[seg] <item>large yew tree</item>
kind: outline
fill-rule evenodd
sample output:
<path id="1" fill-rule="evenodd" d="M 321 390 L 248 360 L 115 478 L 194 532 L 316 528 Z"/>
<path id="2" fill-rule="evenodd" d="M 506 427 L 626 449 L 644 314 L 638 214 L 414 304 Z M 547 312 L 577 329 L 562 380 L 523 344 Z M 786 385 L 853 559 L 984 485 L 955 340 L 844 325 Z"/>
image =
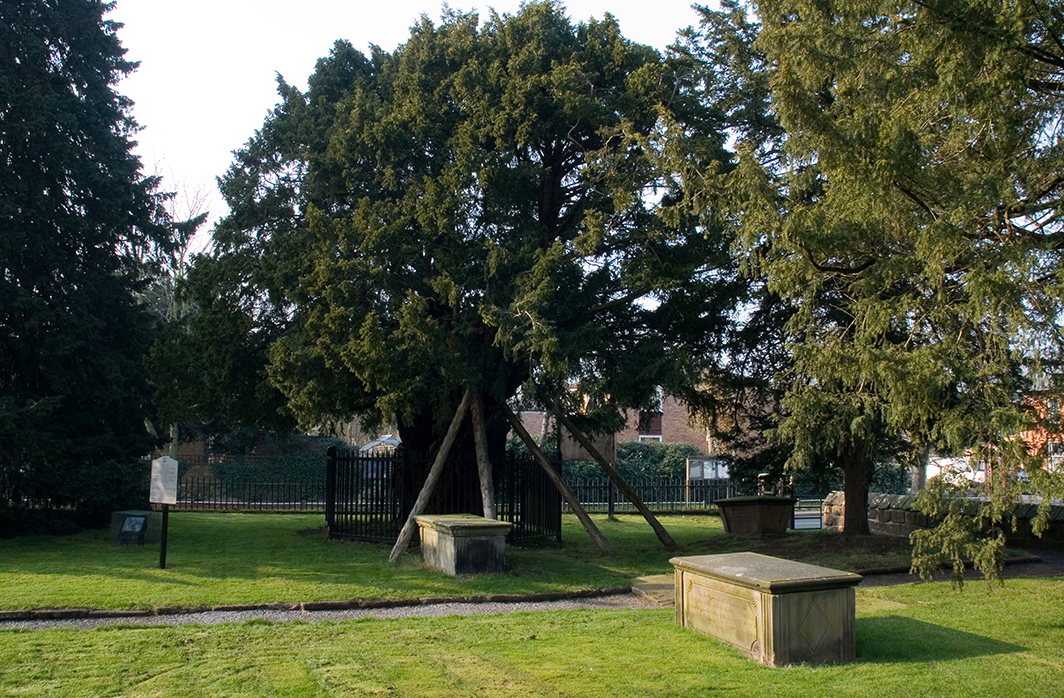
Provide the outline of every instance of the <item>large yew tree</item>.
<path id="1" fill-rule="evenodd" d="M 829 451 L 847 470 L 847 509 L 865 494 L 870 461 L 883 434 L 904 439 L 914 449 L 941 448 L 989 464 L 988 483 L 994 494 L 1018 491 L 1021 469 L 1046 493 L 1053 483 L 1044 471 L 1044 454 L 1029 453 L 1017 435 L 1040 419 L 1033 401 L 1060 392 L 1057 369 L 1061 356 L 1062 206 L 1064 159 L 1061 127 L 1064 110 L 1064 17 L 1053 3 L 950 0 L 915 2 L 762 0 L 755 5 L 761 24 L 756 45 L 769 78 L 774 110 L 787 136 L 772 160 L 751 139 L 733 182 L 744 212 L 745 243 L 776 290 L 795 303 L 792 383 L 780 432 L 796 445 L 796 461 Z M 917 553 L 927 563 L 971 554 L 989 569 L 1000 562 L 1001 529 L 965 530 L 960 518 L 949 516 L 936 541 L 922 538 Z M 1000 518 L 1003 499 L 994 497 L 984 512 L 990 522 Z M 984 535 L 982 548 L 966 548 L 960 541 L 973 534 Z M 1049 426 L 1059 432 L 1059 414 L 1052 414 Z"/>
<path id="2" fill-rule="evenodd" d="M 201 308 L 187 334 L 155 352 L 161 369 L 202 360 L 211 384 L 184 383 L 187 397 L 175 410 L 245 405 L 248 418 L 259 405 L 309 426 L 354 416 L 396 418 L 405 444 L 424 451 L 438 443 L 464 390 L 483 394 L 496 447 L 509 428 L 496 409 L 533 377 L 573 412 L 598 413 L 600 426 L 616 426 L 620 408 L 651 403 L 656 386 L 691 386 L 728 322 L 736 294 L 744 291 L 719 231 L 699 225 L 659 155 L 666 124 L 682 124 L 707 166 L 725 158 L 718 120 L 680 85 L 682 66 L 625 39 L 613 17 L 573 24 L 555 2 L 528 3 L 514 16 L 447 13 L 437 26 L 424 17 L 412 28 L 409 40 L 390 54 L 376 49 L 365 55 L 341 40 L 317 66 L 305 93 L 280 81 L 282 100 L 221 181 L 231 212 L 215 230 L 213 254 L 196 260 L 188 288 Z M 231 332 L 238 344 L 201 341 Z M 245 358 L 236 362 L 228 347 L 239 345 Z"/>

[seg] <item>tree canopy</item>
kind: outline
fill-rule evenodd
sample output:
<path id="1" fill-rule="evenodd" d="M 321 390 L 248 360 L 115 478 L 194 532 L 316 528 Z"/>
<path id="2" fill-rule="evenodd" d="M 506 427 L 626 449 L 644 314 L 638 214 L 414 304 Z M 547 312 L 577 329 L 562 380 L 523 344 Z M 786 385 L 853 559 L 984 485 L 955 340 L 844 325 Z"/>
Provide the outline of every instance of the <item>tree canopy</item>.
<path id="1" fill-rule="evenodd" d="M 151 414 L 151 392 L 141 360 L 154 336 L 152 318 L 137 298 L 149 271 L 143 263 L 147 249 L 166 249 L 169 229 L 158 222 L 157 182 L 141 174 L 131 138 L 136 129 L 127 100 L 114 91 L 117 81 L 134 69 L 115 35 L 118 25 L 103 19 L 109 5 L 89 0 L 10 0 L 0 4 L 0 427 L 0 501 L 77 506 L 84 511 L 106 508 L 143 479 L 131 468 L 154 446 L 143 421 Z"/>
<path id="2" fill-rule="evenodd" d="M 752 130 L 741 147 L 743 157 L 729 185 L 742 211 L 743 244 L 771 286 L 797 308 L 791 324 L 794 367 L 779 433 L 795 445 L 795 463 L 825 453 L 854 463 L 858 486 L 884 439 L 899 439 L 911 449 L 940 448 L 990 463 L 989 483 L 1000 492 L 1017 492 L 1020 471 L 1049 487 L 1043 454 L 1031 453 L 1017 435 L 1041 418 L 1030 400 L 1059 390 L 1061 267 L 1062 117 L 1062 16 L 1051 4 L 997 2 L 817 2 L 764 0 L 755 4 L 760 23 L 757 45 L 784 137 L 773 140 Z M 982 562 L 1000 560 L 1000 529 L 986 537 Z M 939 553 L 960 554 L 961 548 L 942 538 Z M 985 514 L 999 520 L 1002 500 L 995 499 Z"/>
<path id="3" fill-rule="evenodd" d="M 213 253 L 195 260 L 188 287 L 201 308 L 184 342 L 229 328 L 261 358 L 236 367 L 246 374 L 201 388 L 272 396 L 284 416 L 311 426 L 356 415 L 395 415 L 406 444 L 425 450 L 440 437 L 464 388 L 482 392 L 490 405 L 509 399 L 532 377 L 607 426 L 618 423 L 619 410 L 651 401 L 656 386 L 692 386 L 730 319 L 736 296 L 745 292 L 720 229 L 699 224 L 662 157 L 661 136 L 670 124 L 682 124 L 708 168 L 725 161 L 724 136 L 712 112 L 679 84 L 682 66 L 624 38 L 612 16 L 573 25 L 556 3 L 528 3 L 516 15 L 446 13 L 438 26 L 422 17 L 407 42 L 390 54 L 375 48 L 367 57 L 342 40 L 318 64 L 305 93 L 280 80 L 281 101 L 221 181 L 232 212 L 216 229 Z M 158 361 L 183 349 L 177 340 L 157 350 Z M 200 356 L 217 367 L 220 348 Z M 192 394 L 176 410 L 195 405 Z"/>

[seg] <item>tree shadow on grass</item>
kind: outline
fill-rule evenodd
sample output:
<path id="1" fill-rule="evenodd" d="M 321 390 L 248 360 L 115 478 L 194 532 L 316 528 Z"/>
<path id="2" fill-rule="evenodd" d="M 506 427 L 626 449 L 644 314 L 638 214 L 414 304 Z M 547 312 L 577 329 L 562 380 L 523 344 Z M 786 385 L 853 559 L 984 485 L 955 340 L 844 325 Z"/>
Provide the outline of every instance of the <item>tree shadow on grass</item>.
<path id="1" fill-rule="evenodd" d="M 863 617 L 857 620 L 856 630 L 857 642 L 857 660 L 866 663 L 930 663 L 1025 651 L 1022 646 L 970 633 L 901 616 Z"/>

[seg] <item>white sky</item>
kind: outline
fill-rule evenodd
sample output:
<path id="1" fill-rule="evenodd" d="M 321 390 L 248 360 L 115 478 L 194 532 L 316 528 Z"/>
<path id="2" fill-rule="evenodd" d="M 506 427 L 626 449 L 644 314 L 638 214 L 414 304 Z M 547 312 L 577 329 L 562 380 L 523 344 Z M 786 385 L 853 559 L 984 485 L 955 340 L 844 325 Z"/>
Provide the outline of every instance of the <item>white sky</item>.
<path id="1" fill-rule="evenodd" d="M 318 58 L 326 56 L 337 39 L 346 39 L 365 54 L 372 43 L 390 52 L 409 37 L 409 28 L 424 13 L 438 25 L 443 3 L 430 0 L 210 0 L 117 0 L 115 8 L 106 18 L 125 24 L 118 34 L 130 60 L 141 62 L 139 70 L 121 83 L 118 91 L 135 101 L 134 115 L 143 130 L 138 135 L 138 151 L 146 172 L 164 175 L 164 189 L 179 192 L 179 198 L 206 196 L 212 220 L 225 213 L 215 181 L 231 164 L 231 154 L 248 140 L 277 101 L 276 74 L 303 90 Z M 674 41 L 677 30 L 697 22 L 689 0 L 570 0 L 564 4 L 573 22 L 614 14 L 626 38 L 662 49 Z M 479 10 L 483 22 L 489 7 L 509 15 L 519 10 L 519 0 L 503 0 L 490 3 L 456 0 L 449 4 L 456 10 Z"/>

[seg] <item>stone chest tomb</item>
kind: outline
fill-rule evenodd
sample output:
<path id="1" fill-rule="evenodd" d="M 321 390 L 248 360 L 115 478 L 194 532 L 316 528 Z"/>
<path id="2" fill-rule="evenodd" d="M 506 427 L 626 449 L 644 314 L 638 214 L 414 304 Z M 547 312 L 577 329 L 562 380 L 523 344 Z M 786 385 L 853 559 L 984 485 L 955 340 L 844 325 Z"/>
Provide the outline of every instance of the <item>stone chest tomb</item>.
<path id="1" fill-rule="evenodd" d="M 753 553 L 728 554 L 673 558 L 677 624 L 703 633 L 735 646 L 758 662 L 772 666 L 800 663 L 813 664 L 850 661 L 855 658 L 855 587 L 863 579 L 860 575 Z"/>
<path id="2" fill-rule="evenodd" d="M 452 576 L 485 573 L 500 573 L 505 571 L 505 538 L 511 527 L 511 523 L 465 514 L 425 515 L 415 517 L 419 527 L 420 543 L 424 562 L 430 567 Z"/>

